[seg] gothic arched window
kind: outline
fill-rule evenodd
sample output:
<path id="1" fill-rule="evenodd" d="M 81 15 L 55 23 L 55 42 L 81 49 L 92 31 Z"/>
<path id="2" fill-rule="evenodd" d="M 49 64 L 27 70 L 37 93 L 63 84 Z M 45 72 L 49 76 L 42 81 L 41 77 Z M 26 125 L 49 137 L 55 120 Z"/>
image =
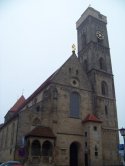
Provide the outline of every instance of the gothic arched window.
<path id="1" fill-rule="evenodd" d="M 84 68 L 87 73 L 88 68 L 88 64 L 87 60 L 84 60 Z"/>
<path id="2" fill-rule="evenodd" d="M 39 141 L 38 140 L 34 140 L 32 143 L 31 148 L 31 155 L 34 156 L 40 156 L 41 154 L 41 146 Z"/>
<path id="3" fill-rule="evenodd" d="M 95 157 L 99 156 L 98 155 L 98 149 L 96 145 L 95 147 Z"/>
<path id="4" fill-rule="evenodd" d="M 84 48 L 86 44 L 86 36 L 84 32 L 81 37 L 82 39 L 82 48 Z"/>
<path id="5" fill-rule="evenodd" d="M 56 88 L 54 88 L 52 92 L 53 99 L 57 99 L 58 97 L 58 92 Z"/>
<path id="6" fill-rule="evenodd" d="M 101 85 L 101 89 L 102 95 L 107 96 L 108 94 L 108 87 L 106 82 L 104 81 L 102 81 Z"/>
<path id="7" fill-rule="evenodd" d="M 53 147 L 51 142 L 49 141 L 45 141 L 42 146 L 42 156 L 52 156 L 52 151 Z"/>
<path id="8" fill-rule="evenodd" d="M 79 118 L 80 112 L 80 98 L 79 93 L 75 92 L 72 92 L 70 96 L 70 116 L 75 118 Z"/>
<path id="9" fill-rule="evenodd" d="M 105 105 L 105 115 L 108 115 L 108 107 L 109 106 Z"/>
<path id="10" fill-rule="evenodd" d="M 101 70 L 106 70 L 106 64 L 103 58 L 101 57 L 99 60 L 99 66 Z"/>

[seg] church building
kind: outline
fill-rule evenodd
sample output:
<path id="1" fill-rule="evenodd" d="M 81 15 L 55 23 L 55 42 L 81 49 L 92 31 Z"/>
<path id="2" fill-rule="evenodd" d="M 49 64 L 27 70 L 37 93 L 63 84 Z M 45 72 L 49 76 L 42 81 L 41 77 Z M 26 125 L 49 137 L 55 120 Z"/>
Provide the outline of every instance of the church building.
<path id="1" fill-rule="evenodd" d="M 116 105 L 115 91 L 110 52 L 107 29 L 107 18 L 98 11 L 89 6 L 76 23 L 78 46 L 78 57 L 73 49 L 72 54 L 66 62 L 57 70 L 30 96 L 26 100 L 23 95 L 6 114 L 4 124 L 0 125 L 0 161 L 3 162 L 10 160 L 19 160 L 26 166 L 114 166 L 120 163 L 118 151 L 119 138 L 118 133 L 118 125 Z"/>

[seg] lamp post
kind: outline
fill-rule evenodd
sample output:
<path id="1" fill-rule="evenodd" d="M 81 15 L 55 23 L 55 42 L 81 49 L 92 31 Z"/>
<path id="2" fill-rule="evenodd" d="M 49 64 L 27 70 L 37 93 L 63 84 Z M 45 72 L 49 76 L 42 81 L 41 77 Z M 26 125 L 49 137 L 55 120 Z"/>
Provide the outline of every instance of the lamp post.
<path id="1" fill-rule="evenodd" d="M 125 128 L 121 128 L 120 131 L 122 137 L 123 135 L 124 143 L 124 163 L 125 161 Z"/>

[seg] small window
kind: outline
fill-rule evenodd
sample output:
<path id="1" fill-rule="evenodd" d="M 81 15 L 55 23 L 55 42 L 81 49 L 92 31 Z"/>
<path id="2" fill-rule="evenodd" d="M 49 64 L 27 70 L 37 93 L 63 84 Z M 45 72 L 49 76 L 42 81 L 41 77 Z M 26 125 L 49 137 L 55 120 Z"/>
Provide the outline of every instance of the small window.
<path id="1" fill-rule="evenodd" d="M 76 70 L 76 74 L 77 76 L 79 72 L 77 71 L 79 70 Z"/>
<path id="2" fill-rule="evenodd" d="M 36 109 L 37 112 L 41 111 L 40 110 L 40 106 L 37 106 Z"/>
<path id="3" fill-rule="evenodd" d="M 103 58 L 101 57 L 99 60 L 99 66 L 101 70 L 105 70 L 106 72 L 106 64 Z"/>
<path id="4" fill-rule="evenodd" d="M 85 147 L 87 147 L 87 142 L 85 142 Z"/>
<path id="5" fill-rule="evenodd" d="M 53 90 L 53 99 L 57 99 L 58 97 L 58 92 L 56 88 Z"/>
<path id="6" fill-rule="evenodd" d="M 97 131 L 97 126 L 95 126 L 93 127 L 94 131 Z"/>
<path id="7" fill-rule="evenodd" d="M 87 132 L 85 132 L 85 137 L 87 137 Z"/>
<path id="8" fill-rule="evenodd" d="M 104 81 L 102 81 L 101 85 L 101 89 L 102 95 L 107 96 L 108 94 L 108 87 L 106 82 Z"/>
<path id="9" fill-rule="evenodd" d="M 71 75 L 71 68 L 69 68 L 69 72 Z"/>
<path id="10" fill-rule="evenodd" d="M 10 155 L 12 152 L 12 147 L 10 150 Z"/>
<path id="11" fill-rule="evenodd" d="M 76 80 L 73 80 L 73 84 L 76 85 L 77 84 Z"/>
<path id="12" fill-rule="evenodd" d="M 98 156 L 98 152 L 96 150 L 95 152 L 95 156 L 97 157 Z"/>
<path id="13" fill-rule="evenodd" d="M 87 60 L 84 60 L 84 67 L 86 73 L 88 70 L 88 64 Z"/>
<path id="14" fill-rule="evenodd" d="M 81 39 L 82 43 L 81 41 L 82 47 L 83 49 L 86 45 L 86 36 L 84 32 L 81 36 Z"/>

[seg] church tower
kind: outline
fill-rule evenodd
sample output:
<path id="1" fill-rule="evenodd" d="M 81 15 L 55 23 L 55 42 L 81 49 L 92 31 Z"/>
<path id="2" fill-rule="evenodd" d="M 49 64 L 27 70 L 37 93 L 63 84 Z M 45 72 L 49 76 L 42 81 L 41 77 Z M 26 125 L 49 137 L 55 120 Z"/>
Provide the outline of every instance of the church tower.
<path id="1" fill-rule="evenodd" d="M 86 11 L 82 14 L 79 20 L 77 21 L 76 25 L 77 29 L 78 47 L 78 56 L 80 63 L 81 63 L 83 68 L 86 72 L 90 81 L 92 89 L 93 108 L 92 112 L 102 121 L 102 153 L 103 163 L 106 164 L 110 164 L 117 163 L 118 159 L 118 155 L 117 146 L 119 141 L 118 134 L 118 124 L 117 119 L 116 104 L 114 84 L 112 69 L 111 61 L 109 44 L 108 39 L 107 29 L 106 24 L 107 26 L 107 20 L 106 16 L 102 15 L 102 14 L 91 7 L 88 7 Z"/>

